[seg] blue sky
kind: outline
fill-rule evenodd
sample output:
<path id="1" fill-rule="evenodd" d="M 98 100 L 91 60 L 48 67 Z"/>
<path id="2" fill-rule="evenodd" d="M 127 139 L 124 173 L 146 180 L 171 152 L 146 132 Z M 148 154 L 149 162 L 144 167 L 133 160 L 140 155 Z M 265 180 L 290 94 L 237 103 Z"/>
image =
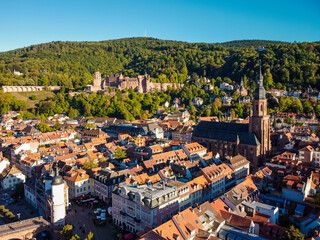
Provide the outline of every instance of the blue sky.
<path id="1" fill-rule="evenodd" d="M 278 40 L 283 41 L 320 41 L 320 0 L 270 0 L 266 1 L 250 0 L 223 0 L 219 1 L 211 0 L 122 0 L 85 0 L 0 0 L 0 51 L 5 51 L 45 42 L 56 41 L 98 41 L 130 37 L 142 37 L 147 31 L 147 36 L 155 38 L 193 42 L 203 42 L 214 43 L 234 40 L 251 39 Z"/>

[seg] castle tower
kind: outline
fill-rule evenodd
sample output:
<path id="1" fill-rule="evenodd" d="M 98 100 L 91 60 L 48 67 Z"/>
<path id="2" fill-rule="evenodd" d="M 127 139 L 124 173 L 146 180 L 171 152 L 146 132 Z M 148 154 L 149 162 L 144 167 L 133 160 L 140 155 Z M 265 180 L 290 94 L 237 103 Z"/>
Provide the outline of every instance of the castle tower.
<path id="1" fill-rule="evenodd" d="M 65 185 L 63 179 L 59 174 L 58 169 L 58 167 L 56 167 L 56 171 L 55 176 L 53 179 L 51 183 L 52 197 L 51 220 L 52 224 L 55 226 L 65 225 L 65 218 L 66 214 L 65 203 Z"/>
<path id="2" fill-rule="evenodd" d="M 250 113 L 249 127 L 249 131 L 255 133 L 256 136 L 260 143 L 260 147 L 259 156 L 260 160 L 269 152 L 271 148 L 270 135 L 270 117 L 267 112 L 267 106 L 266 91 L 263 85 L 263 76 L 261 72 L 261 66 L 260 71 L 257 88 L 255 89 L 253 103 L 253 110 L 251 115 Z"/>
<path id="3" fill-rule="evenodd" d="M 139 92 L 137 93 L 144 93 L 143 86 L 143 76 L 139 75 L 137 77 L 138 84 L 137 88 L 138 87 L 137 91 Z"/>
<path id="4" fill-rule="evenodd" d="M 144 76 L 145 84 L 145 91 L 146 93 L 151 92 L 152 88 L 151 89 L 151 85 L 150 82 L 151 84 L 150 76 L 151 75 L 149 75 L 145 72 Z"/>
<path id="5" fill-rule="evenodd" d="M 101 82 L 102 84 L 101 79 L 101 73 L 99 72 L 95 72 L 94 75 L 93 86 L 96 87 L 100 87 L 101 89 Z"/>

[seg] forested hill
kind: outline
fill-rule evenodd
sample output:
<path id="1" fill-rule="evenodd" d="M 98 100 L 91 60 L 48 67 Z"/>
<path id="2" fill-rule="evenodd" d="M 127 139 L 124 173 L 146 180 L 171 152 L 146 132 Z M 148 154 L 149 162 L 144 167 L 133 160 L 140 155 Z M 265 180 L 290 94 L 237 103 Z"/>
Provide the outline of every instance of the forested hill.
<path id="1" fill-rule="evenodd" d="M 292 43 L 282 44 L 263 42 L 264 51 L 256 51 L 255 47 L 256 42 L 250 47 L 236 48 L 224 47 L 231 44 L 192 43 L 144 38 L 129 38 L 97 42 L 53 42 L 36 45 L 7 52 L 0 53 L 0 85 L 62 85 L 68 88 L 80 88 L 91 82 L 93 71 L 99 71 L 104 75 L 119 72 L 129 76 L 147 73 L 151 75 L 153 81 L 164 82 L 184 82 L 189 75 L 196 75 L 222 80 L 239 82 L 244 75 L 251 82 L 255 79 L 258 73 L 260 58 L 262 62 L 262 69 L 265 75 L 265 83 L 267 88 L 274 87 L 279 81 L 282 85 L 290 83 L 297 87 L 314 86 L 319 86 L 320 43 Z M 22 77 L 14 74 L 14 70 L 23 73 Z"/>
<path id="2" fill-rule="evenodd" d="M 239 48 L 247 48 L 252 46 L 256 48 L 260 47 L 264 47 L 268 44 L 288 44 L 288 42 L 277 41 L 263 40 L 236 40 L 234 41 L 230 41 L 221 43 L 217 43 L 220 45 L 224 47 Z"/>

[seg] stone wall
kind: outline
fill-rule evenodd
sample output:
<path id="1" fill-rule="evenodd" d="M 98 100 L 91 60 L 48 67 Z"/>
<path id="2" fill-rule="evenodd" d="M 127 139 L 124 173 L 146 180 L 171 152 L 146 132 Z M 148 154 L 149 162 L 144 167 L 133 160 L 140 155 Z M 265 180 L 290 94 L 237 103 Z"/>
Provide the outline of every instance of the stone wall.
<path id="1" fill-rule="evenodd" d="M 41 217 L 34 217 L 36 218 L 32 218 L 25 220 L 23 220 L 19 222 L 15 222 L 3 225 L 0 226 L 0 239 L 3 240 L 8 240 L 19 239 L 23 240 L 26 239 L 26 235 L 30 235 L 29 234 L 33 237 L 38 233 L 42 231 L 46 230 L 50 227 L 50 223 Z"/>
<path id="2" fill-rule="evenodd" d="M 8 92 L 32 92 L 37 91 L 52 90 L 56 90 L 60 89 L 60 86 L 2 86 L 2 88 L 5 93 Z"/>
<path id="3" fill-rule="evenodd" d="M 183 88 L 184 84 L 172 83 L 150 83 L 150 88 L 153 89 L 158 89 L 158 91 L 165 91 L 169 88 L 167 87 L 174 88 L 181 88 L 179 87 Z"/>

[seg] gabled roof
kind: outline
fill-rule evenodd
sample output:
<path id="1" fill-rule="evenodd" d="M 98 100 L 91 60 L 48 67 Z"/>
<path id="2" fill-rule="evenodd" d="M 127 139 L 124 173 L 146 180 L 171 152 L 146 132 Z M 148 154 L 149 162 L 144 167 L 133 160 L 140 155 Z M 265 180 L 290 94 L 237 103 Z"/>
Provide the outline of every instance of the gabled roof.
<path id="1" fill-rule="evenodd" d="M 235 172 L 227 165 L 225 164 L 215 165 L 217 164 L 212 164 L 212 165 L 201 169 L 202 172 L 206 179 L 211 182 L 215 182 L 227 176 L 231 176 L 230 175 Z"/>
<path id="2" fill-rule="evenodd" d="M 144 173 L 133 177 L 136 182 L 140 185 L 142 184 L 146 184 L 150 181 L 152 182 L 150 183 L 155 183 L 160 181 L 161 179 L 159 175 L 160 174 L 157 174 L 150 176 L 146 173 Z M 129 183 L 133 180 L 129 178 L 127 178 L 126 181 L 128 183 Z"/>
<path id="3" fill-rule="evenodd" d="M 158 144 L 148 147 L 154 152 L 162 152 L 163 150 L 163 148 Z"/>
<path id="4" fill-rule="evenodd" d="M 190 154 L 205 150 L 207 149 L 200 144 L 196 142 L 194 142 L 192 143 L 186 144 L 185 147 Z"/>
<path id="5" fill-rule="evenodd" d="M 312 152 L 314 150 L 312 146 L 309 145 L 299 150 L 300 151 L 305 151 Z"/>
<path id="6" fill-rule="evenodd" d="M 252 221 L 250 219 L 242 217 L 238 215 L 225 211 L 221 211 L 221 215 L 230 225 L 243 229 L 247 231 L 250 229 L 251 223 Z"/>
<path id="7" fill-rule="evenodd" d="M 167 165 L 169 161 L 177 161 L 179 160 L 177 155 L 176 155 L 175 151 L 168 151 L 170 152 L 166 152 L 158 154 L 152 156 L 152 159 L 144 161 L 143 160 L 143 165 L 144 165 L 146 169 L 153 168 L 154 168 L 154 165 L 162 164 Z"/>
<path id="8" fill-rule="evenodd" d="M 180 212 L 172 217 L 172 218 L 177 226 L 181 231 L 182 234 L 185 240 L 191 238 L 193 230 L 196 234 L 198 231 L 198 230 L 203 228 L 201 221 L 195 213 L 191 208 L 189 208 L 185 210 L 181 212 Z"/>
<path id="9" fill-rule="evenodd" d="M 219 198 L 215 200 L 216 201 L 211 202 L 211 205 L 216 212 L 221 216 L 222 216 L 222 211 L 228 211 L 230 208 Z"/>
<path id="10" fill-rule="evenodd" d="M 82 169 L 78 169 L 80 170 L 72 170 L 66 173 L 68 175 L 64 176 L 65 179 L 75 183 L 75 182 L 79 182 L 82 181 L 87 180 L 89 179 L 89 175 L 87 175 L 85 171 Z"/>
<path id="11" fill-rule="evenodd" d="M 147 233 L 142 236 L 141 236 L 140 240 L 166 240 L 170 239 L 175 240 L 179 239 L 182 240 L 183 238 L 178 229 L 172 220 L 169 220 L 163 224 Z"/>
<path id="12" fill-rule="evenodd" d="M 195 192 L 199 190 L 202 190 L 205 186 L 209 184 L 205 177 L 204 176 L 200 176 L 196 178 L 191 181 L 187 182 L 188 186 L 189 184 L 190 193 Z"/>
<path id="13" fill-rule="evenodd" d="M 22 131 L 22 132 L 30 135 L 37 134 L 41 134 L 41 132 L 37 129 L 32 126 L 26 126 Z"/>
<path id="14" fill-rule="evenodd" d="M 7 166 L 0 175 L 0 180 L 4 179 L 5 178 L 10 175 L 22 174 L 22 173 L 19 169 L 14 166 Z"/>
<path id="15" fill-rule="evenodd" d="M 259 235 L 265 238 L 270 239 L 276 239 L 274 238 L 280 239 L 284 233 L 285 233 L 287 229 L 285 227 L 279 226 L 279 225 L 267 222 L 264 222 Z"/>
<path id="16" fill-rule="evenodd" d="M 250 161 L 249 161 L 243 156 L 239 154 L 237 156 L 233 157 L 232 156 L 229 160 L 231 165 L 233 169 L 237 169 L 248 164 L 250 164 Z"/>
<path id="17" fill-rule="evenodd" d="M 207 201 L 207 202 L 204 203 L 194 208 L 195 213 L 196 213 L 200 220 L 206 220 L 206 222 L 210 222 L 213 221 L 218 222 L 220 223 L 224 221 L 224 220 L 219 214 L 213 207 L 211 203 Z"/>
<path id="18" fill-rule="evenodd" d="M 229 123 L 221 122 L 205 121 L 201 121 L 195 128 L 193 136 L 195 137 L 213 139 L 232 142 L 236 142 L 239 138 L 240 144 L 255 145 L 260 145 L 260 143 L 256 137 L 254 133 L 249 133 L 249 124 Z"/>
<path id="19" fill-rule="evenodd" d="M 236 206 L 237 206 L 250 196 L 256 192 L 258 191 L 258 190 L 252 179 L 252 177 L 251 175 L 247 177 L 245 181 L 242 182 L 234 187 L 228 192 L 224 194 L 223 198 L 226 197 L 228 198 L 230 202 L 231 202 Z"/>

